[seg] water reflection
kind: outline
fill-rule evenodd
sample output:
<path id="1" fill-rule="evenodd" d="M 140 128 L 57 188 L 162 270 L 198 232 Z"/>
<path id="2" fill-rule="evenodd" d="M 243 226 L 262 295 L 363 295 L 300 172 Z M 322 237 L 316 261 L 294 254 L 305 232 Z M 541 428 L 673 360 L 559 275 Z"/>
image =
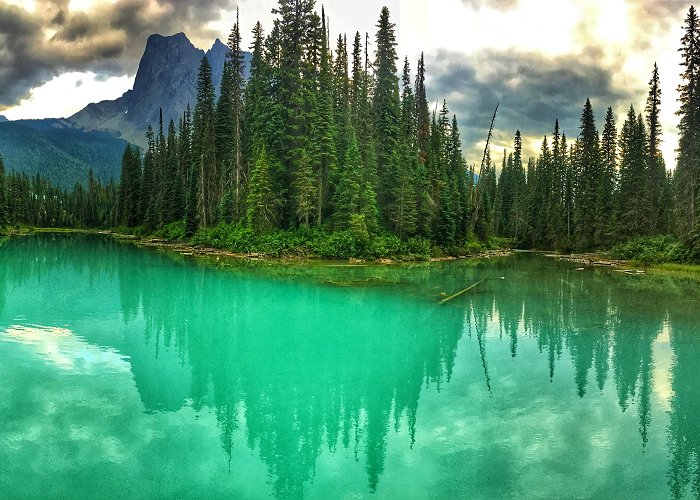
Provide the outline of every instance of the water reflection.
<path id="1" fill-rule="evenodd" d="M 700 423 L 698 315 L 698 292 L 675 280 L 576 270 L 567 265 L 528 256 L 485 263 L 416 266 L 409 274 L 400 269 L 305 269 L 295 282 L 277 278 L 295 271 L 288 268 L 225 273 L 204 265 L 174 265 L 172 257 L 116 244 L 105 238 L 47 236 L 14 242 L 2 249 L 0 271 L 0 327 L 23 311 L 3 311 L 3 297 L 15 297 L 14 307 L 23 303 L 12 293 L 33 282 L 65 282 L 34 299 L 47 304 L 32 320 L 48 325 L 81 321 L 76 311 L 113 319 L 114 328 L 98 328 L 82 333 L 84 340 L 127 358 L 142 402 L 148 412 L 174 412 L 188 405 L 197 410 L 214 407 L 223 456 L 230 468 L 236 440 L 244 437 L 268 469 L 274 495 L 281 498 L 300 497 L 313 480 L 320 455 L 348 451 L 365 467 L 368 492 L 379 491 L 386 465 L 389 434 L 405 426 L 407 450 L 423 437 L 417 434 L 420 394 L 429 385 L 439 390 L 451 381 L 461 339 L 479 354 L 484 392 L 494 398 L 503 390 L 501 378 L 493 375 L 503 368 L 493 357 L 504 350 L 513 363 L 521 362 L 523 346 L 534 342 L 548 371 L 547 380 L 517 380 L 515 384 L 549 384 L 560 376 L 558 370 L 570 360 L 572 397 L 594 399 L 613 383 L 620 413 L 636 412 L 641 449 L 648 445 L 653 423 L 655 377 L 655 345 L 661 335 L 668 335 L 674 361 L 669 368 L 668 484 L 671 496 L 700 495 Z M 330 273 L 377 276 L 389 282 L 404 281 L 403 287 L 345 289 L 322 285 Z M 503 276 L 442 307 L 435 304 L 439 291 L 454 291 L 477 279 Z"/>

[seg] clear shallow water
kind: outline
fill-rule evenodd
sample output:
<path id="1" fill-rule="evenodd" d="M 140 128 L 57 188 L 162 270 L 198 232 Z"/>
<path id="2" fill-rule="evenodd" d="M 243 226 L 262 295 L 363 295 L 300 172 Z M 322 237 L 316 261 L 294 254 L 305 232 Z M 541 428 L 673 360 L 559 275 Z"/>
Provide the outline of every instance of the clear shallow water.
<path id="1" fill-rule="evenodd" d="M 700 490 L 700 287 L 692 282 L 599 271 L 575 271 L 574 266 L 534 256 L 401 267 L 365 267 L 257 265 L 224 269 L 91 236 L 42 235 L 14 239 L 0 246 L 0 492 L 8 498 L 137 497 L 230 498 L 699 498 Z M 440 307 L 441 292 L 452 293 L 486 277 L 490 279 L 468 294 Z"/>

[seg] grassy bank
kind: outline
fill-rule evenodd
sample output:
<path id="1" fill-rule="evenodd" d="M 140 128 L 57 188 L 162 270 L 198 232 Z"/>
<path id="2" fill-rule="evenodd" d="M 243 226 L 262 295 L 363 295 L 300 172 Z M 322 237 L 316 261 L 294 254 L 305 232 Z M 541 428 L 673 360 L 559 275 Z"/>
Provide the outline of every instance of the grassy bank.
<path id="1" fill-rule="evenodd" d="M 108 230 L 72 228 L 42 228 L 16 227 L 0 228 L 0 239 L 14 235 L 44 232 L 61 233 L 107 233 L 115 235 L 128 236 L 134 243 L 173 248 L 185 253 L 189 247 L 199 254 L 221 251 L 239 256 L 252 256 L 279 259 L 314 259 L 337 260 L 359 259 L 372 261 L 383 260 L 415 262 L 454 257 L 468 257 L 486 254 L 510 248 L 510 240 L 494 238 L 486 242 L 473 240 L 447 247 L 437 246 L 427 238 L 415 237 L 403 240 L 389 233 L 372 235 L 365 232 L 355 232 L 351 230 L 330 232 L 322 229 L 300 229 L 293 231 L 276 231 L 259 235 L 243 225 L 223 224 L 199 231 L 191 237 L 186 237 L 184 223 L 177 222 L 151 232 L 142 227 L 133 228 L 119 227 Z"/>
<path id="2" fill-rule="evenodd" d="M 122 234 L 131 234 L 142 240 L 156 238 L 168 242 L 221 250 L 237 254 L 262 256 L 272 258 L 291 258 L 345 260 L 353 258 L 366 260 L 425 261 L 435 258 L 450 257 L 465 257 L 479 255 L 489 251 L 508 248 L 510 242 L 502 239 L 493 239 L 487 242 L 471 241 L 449 247 L 441 247 L 434 244 L 428 239 L 417 237 L 402 240 L 391 234 L 370 235 L 366 232 L 352 230 L 329 232 L 322 229 L 300 229 L 292 231 L 276 231 L 258 235 L 248 227 L 232 224 L 220 224 L 215 227 L 200 230 L 191 238 L 186 238 L 184 224 L 175 223 L 151 233 L 141 228 L 116 228 L 115 232 Z"/>

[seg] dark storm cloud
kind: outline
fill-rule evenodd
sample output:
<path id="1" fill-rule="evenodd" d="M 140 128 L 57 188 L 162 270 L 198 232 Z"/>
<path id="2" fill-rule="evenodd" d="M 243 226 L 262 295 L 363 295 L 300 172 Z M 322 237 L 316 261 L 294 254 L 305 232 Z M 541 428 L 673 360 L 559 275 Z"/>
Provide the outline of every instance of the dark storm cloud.
<path id="1" fill-rule="evenodd" d="M 682 25 L 684 18 L 684 13 L 688 11 L 691 2 L 687 0 L 657 0 L 653 1 L 645 0 L 631 0 L 630 2 L 633 21 L 633 27 L 638 34 L 649 40 L 651 35 L 664 32 L 671 27 L 677 25 Z"/>
<path id="2" fill-rule="evenodd" d="M 428 88 L 433 99 L 447 98 L 449 108 L 458 115 L 463 141 L 469 160 L 479 163 L 482 152 L 474 145 L 485 139 L 495 106 L 500 102 L 494 143 L 502 145 L 511 144 L 515 131 L 520 129 L 523 134 L 540 137 L 551 133 L 556 118 L 569 137 L 576 137 L 578 130 L 578 122 L 585 99 L 590 97 L 597 115 L 602 119 L 608 106 L 614 106 L 619 102 L 629 102 L 634 96 L 628 91 L 617 89 L 613 84 L 610 70 L 592 62 L 584 62 L 572 56 L 552 59 L 536 54 L 508 52 L 484 51 L 467 60 L 461 54 L 441 52 L 428 68 L 430 79 Z"/>
<path id="3" fill-rule="evenodd" d="M 113 3 L 95 2 L 95 7 L 88 12 L 70 11 L 69 0 L 37 0 L 35 12 L 31 14 L 20 8 L 0 2 L 0 109 L 17 104 L 22 99 L 28 97 L 30 89 L 42 84 L 64 71 L 93 71 L 103 78 L 113 75 L 134 73 L 148 36 L 153 33 L 170 34 L 182 31 L 192 37 L 213 40 L 217 34 L 206 28 L 207 22 L 219 19 L 220 11 L 234 7 L 237 0 L 118 0 Z"/>

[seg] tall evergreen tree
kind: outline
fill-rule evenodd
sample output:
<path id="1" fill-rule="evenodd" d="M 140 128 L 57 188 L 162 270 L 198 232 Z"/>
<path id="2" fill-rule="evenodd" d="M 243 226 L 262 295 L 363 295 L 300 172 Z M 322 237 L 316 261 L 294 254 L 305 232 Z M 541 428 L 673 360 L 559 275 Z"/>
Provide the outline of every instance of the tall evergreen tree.
<path id="1" fill-rule="evenodd" d="M 244 119 L 245 114 L 244 103 L 245 81 L 244 73 L 245 71 L 244 54 L 241 44 L 239 13 L 237 7 L 236 20 L 228 40 L 228 60 L 231 77 L 231 105 L 232 129 L 231 151 L 229 155 L 231 163 L 227 172 L 227 184 L 232 192 L 233 204 L 232 220 L 239 221 L 244 216 L 245 196 L 245 185 L 247 181 L 248 173 L 244 153 L 244 130 L 245 126 Z"/>
<path id="2" fill-rule="evenodd" d="M 398 155 L 395 161 L 396 175 L 395 182 L 391 189 L 391 202 L 389 206 L 389 218 L 392 229 L 400 238 L 411 235 L 415 232 L 417 215 L 416 206 L 416 191 L 415 178 L 418 168 L 417 164 L 418 160 L 416 145 L 416 137 L 415 100 L 412 89 L 409 63 L 406 57 L 403 72 L 403 83 L 401 113 L 401 132 Z"/>
<path id="3" fill-rule="evenodd" d="M 274 228 L 276 223 L 276 211 L 275 207 L 276 199 L 272 190 L 272 185 L 270 175 L 270 169 L 265 148 L 262 148 L 258 154 L 251 175 L 250 186 L 248 191 L 247 210 L 247 218 L 249 226 L 257 233 L 262 233 L 270 230 Z"/>
<path id="4" fill-rule="evenodd" d="M 418 63 L 415 85 L 415 101 L 416 109 L 415 113 L 416 125 L 416 144 L 418 151 L 418 163 L 416 173 L 417 227 L 420 235 L 426 237 L 430 236 L 433 219 L 433 204 L 430 194 L 430 183 L 428 179 L 428 169 L 430 142 L 430 116 L 425 85 L 425 66 L 423 53 Z"/>
<path id="5" fill-rule="evenodd" d="M 679 215 L 679 230 L 681 235 L 685 236 L 695 227 L 698 214 L 697 204 L 698 200 L 700 177 L 700 22 L 695 8 L 691 6 L 686 17 L 684 28 L 685 33 L 681 40 L 681 53 L 684 70 L 681 75 L 682 81 L 678 89 L 680 106 L 679 140 L 677 162 L 677 167 L 675 175 Z"/>
<path id="6" fill-rule="evenodd" d="M 577 246 L 583 249 L 593 248 L 602 242 L 597 239 L 601 233 L 598 201 L 600 197 L 600 177 L 601 166 L 598 133 L 595 124 L 595 120 L 590 99 L 587 99 L 583 109 L 580 124 L 580 134 L 577 141 L 576 154 L 573 160 L 575 163 L 576 185 L 574 213 L 574 221 L 577 238 Z"/>
<path id="7" fill-rule="evenodd" d="M 314 135 L 313 146 L 317 151 L 318 157 L 317 161 L 318 169 L 317 181 L 318 185 L 316 189 L 317 199 L 315 203 L 317 212 L 316 221 L 317 226 L 321 226 L 324 215 L 328 212 L 326 205 L 331 196 L 331 178 L 335 169 L 336 155 L 336 134 L 334 112 L 334 86 L 327 35 L 325 13 L 322 8 L 322 14 L 320 44 L 320 57 L 317 90 L 317 100 L 318 106 L 312 127 L 312 131 Z M 347 64 L 341 61 L 341 73 L 344 69 L 347 75 Z M 347 89 L 342 89 L 342 97 L 346 98 Z M 341 140 L 340 145 L 344 145 Z M 346 126 L 343 122 L 342 126 Z"/>
<path id="8" fill-rule="evenodd" d="M 7 209 L 6 193 L 5 180 L 5 175 L 4 160 L 0 154 L 0 228 L 8 224 Z"/>
<path id="9" fill-rule="evenodd" d="M 598 205 L 598 214 L 597 229 L 599 232 L 597 236 L 598 241 L 604 242 L 608 241 L 615 224 L 615 220 L 610 218 L 615 214 L 614 210 L 613 193 L 616 189 L 617 179 L 617 132 L 613 110 L 610 106 L 607 111 L 602 135 L 601 146 L 601 163 Z"/>
<path id="10" fill-rule="evenodd" d="M 197 101 L 194 112 L 192 139 L 192 154 L 195 167 L 194 174 L 198 190 L 197 199 L 197 205 L 198 223 L 200 227 L 208 227 L 214 223 L 215 215 L 215 209 L 220 199 L 220 184 L 221 178 L 216 158 L 216 138 L 215 111 L 214 106 L 215 94 L 210 64 L 207 58 L 202 57 L 197 80 Z"/>
<path id="11" fill-rule="evenodd" d="M 349 62 L 347 50 L 347 41 L 345 36 L 339 35 L 337 40 L 336 51 L 336 56 L 333 62 L 333 114 L 335 118 L 335 141 L 336 161 L 338 165 L 344 163 L 344 155 L 347 149 L 347 144 L 349 135 L 348 130 L 350 122 L 351 90 L 350 80 L 348 74 L 349 66 Z M 320 81 L 320 86 L 324 85 Z"/>
<path id="12" fill-rule="evenodd" d="M 660 79 L 658 67 L 655 62 L 651 79 L 649 83 L 649 92 L 646 104 L 646 123 L 649 137 L 648 162 L 650 179 L 649 184 L 649 193 L 652 210 L 652 228 L 656 233 L 669 233 L 671 220 L 670 214 L 671 196 L 665 164 L 660 148 L 662 129 L 660 119 L 661 97 Z"/>
<path id="13" fill-rule="evenodd" d="M 640 114 L 637 118 L 633 105 L 630 107 L 626 120 L 623 125 L 619 144 L 620 154 L 620 185 L 618 194 L 619 228 L 619 234 L 623 237 L 648 234 L 651 222 L 651 208 L 649 195 L 648 148 L 646 131 L 644 121 Z"/>
<path id="14" fill-rule="evenodd" d="M 168 224 L 177 220 L 181 219 L 182 215 L 179 211 L 181 194 L 181 185 L 178 173 L 178 148 L 176 135 L 174 121 L 170 120 L 168 128 L 162 183 L 163 187 L 163 200 L 162 223 Z"/>
<path id="15" fill-rule="evenodd" d="M 373 105 L 377 145 L 377 172 L 379 179 L 379 188 L 378 193 L 380 213 L 386 222 L 390 217 L 389 212 L 396 202 L 392 187 L 397 184 L 398 172 L 398 154 L 400 139 L 400 122 L 401 112 L 396 62 L 397 62 L 395 24 L 390 21 L 390 13 L 387 7 L 383 6 L 377 26 L 375 61 L 374 67 L 376 80 L 373 99 Z"/>
<path id="16" fill-rule="evenodd" d="M 139 223 L 139 207 L 141 200 L 141 165 L 140 156 L 137 146 L 126 145 L 122 158 L 118 202 L 118 208 L 117 223 L 129 227 L 136 227 Z"/>
<path id="17" fill-rule="evenodd" d="M 149 229 L 153 229 L 157 222 L 156 205 L 157 207 L 157 164 L 158 158 L 156 138 L 150 123 L 146 131 L 147 149 L 144 155 L 143 164 L 143 173 L 141 195 L 141 205 L 140 214 L 143 224 Z"/>

